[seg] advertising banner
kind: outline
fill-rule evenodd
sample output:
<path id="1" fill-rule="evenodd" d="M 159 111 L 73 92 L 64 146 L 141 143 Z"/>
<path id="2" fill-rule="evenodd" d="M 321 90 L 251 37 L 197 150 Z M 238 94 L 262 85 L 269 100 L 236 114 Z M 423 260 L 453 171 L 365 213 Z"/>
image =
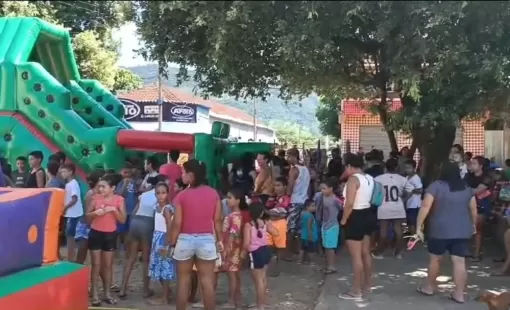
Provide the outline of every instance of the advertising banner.
<path id="1" fill-rule="evenodd" d="M 131 122 L 158 122 L 160 104 L 159 106 L 157 102 L 140 102 L 119 98 L 120 101 L 124 104 L 126 121 Z M 162 122 L 170 122 L 193 123 L 197 123 L 197 106 L 190 104 L 182 104 L 170 102 L 164 102 L 162 105 L 163 110 L 162 117 Z"/>

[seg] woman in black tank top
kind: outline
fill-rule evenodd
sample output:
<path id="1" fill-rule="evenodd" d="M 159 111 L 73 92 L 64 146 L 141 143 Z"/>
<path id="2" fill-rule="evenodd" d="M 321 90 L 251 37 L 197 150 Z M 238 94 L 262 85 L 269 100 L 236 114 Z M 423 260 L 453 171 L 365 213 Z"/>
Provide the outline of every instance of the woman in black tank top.
<path id="1" fill-rule="evenodd" d="M 37 179 L 36 174 L 40 171 L 42 171 L 44 175 L 44 179 L 43 177 L 44 182 L 43 187 L 45 186 L 46 182 L 46 177 L 45 172 L 41 167 L 34 172 L 30 173 L 30 174 L 27 179 L 25 186 L 25 188 L 38 188 Z"/>

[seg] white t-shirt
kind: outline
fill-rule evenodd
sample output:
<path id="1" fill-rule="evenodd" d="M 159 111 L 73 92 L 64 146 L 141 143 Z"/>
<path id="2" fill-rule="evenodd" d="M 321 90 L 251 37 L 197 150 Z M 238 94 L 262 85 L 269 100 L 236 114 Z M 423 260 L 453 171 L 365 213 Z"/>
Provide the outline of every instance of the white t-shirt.
<path id="1" fill-rule="evenodd" d="M 408 179 L 405 185 L 405 192 L 410 193 L 415 190 L 422 189 L 423 185 L 420 177 L 416 174 L 415 174 L 409 178 Z M 419 208 L 421 205 L 421 194 L 412 194 L 409 198 L 406 203 L 406 208 L 410 209 Z"/>
<path id="2" fill-rule="evenodd" d="M 407 179 L 399 174 L 391 173 L 386 173 L 376 177 L 375 181 L 380 183 L 383 186 L 384 198 L 382 205 L 378 209 L 378 219 L 401 219 L 406 218 L 406 214 L 404 204 L 402 198 L 401 198 L 404 192 L 404 188 L 407 181 Z"/>
<path id="3" fill-rule="evenodd" d="M 80 189 L 79 184 L 75 179 L 73 179 L 65 184 L 65 206 L 71 202 L 73 196 L 78 197 L 76 202 L 71 208 L 67 209 L 64 216 L 70 218 L 74 218 L 83 216 L 83 207 L 81 197 L 81 193 Z"/>
<path id="4" fill-rule="evenodd" d="M 141 185 L 141 188 L 144 189 L 148 189 L 152 188 L 151 184 L 149 184 L 147 183 L 149 178 L 151 177 L 155 177 L 159 175 L 160 174 L 156 171 L 153 171 L 153 172 L 146 174 Z"/>
<path id="5" fill-rule="evenodd" d="M 135 215 L 137 215 L 149 217 L 154 217 L 154 208 L 157 204 L 157 198 L 155 193 L 155 189 L 153 189 L 149 191 L 144 193 L 139 196 L 139 207 Z"/>

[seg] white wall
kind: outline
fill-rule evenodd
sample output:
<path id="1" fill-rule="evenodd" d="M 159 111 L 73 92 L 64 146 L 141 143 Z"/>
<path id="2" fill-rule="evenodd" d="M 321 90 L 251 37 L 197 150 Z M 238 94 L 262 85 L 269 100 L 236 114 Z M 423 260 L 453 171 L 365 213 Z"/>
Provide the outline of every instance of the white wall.
<path id="1" fill-rule="evenodd" d="M 215 116 L 210 116 L 210 122 L 219 121 L 226 123 L 230 125 L 230 137 L 234 138 L 238 138 L 240 142 L 246 142 L 250 139 L 254 139 L 253 129 L 253 125 L 249 124 L 241 123 L 230 120 L 226 120 Z M 273 143 L 276 138 L 275 134 L 273 130 L 264 126 L 262 127 L 257 127 L 257 141 L 260 140 L 263 142 Z"/>
<path id="2" fill-rule="evenodd" d="M 226 119 L 216 116 L 210 115 L 208 108 L 199 106 L 197 112 L 197 123 L 162 122 L 162 131 L 166 132 L 183 133 L 187 133 L 191 134 L 198 133 L 204 133 L 211 134 L 212 123 L 216 121 L 220 121 L 230 125 L 230 137 L 240 138 L 239 142 L 246 142 L 250 139 L 253 139 L 253 125 L 251 124 L 240 123 L 232 120 Z M 275 132 L 267 127 L 263 126 L 257 128 L 257 141 L 260 140 L 263 142 L 273 143 L 276 139 Z M 158 128 L 158 122 L 129 122 L 132 127 L 137 130 L 150 131 L 156 131 Z"/>

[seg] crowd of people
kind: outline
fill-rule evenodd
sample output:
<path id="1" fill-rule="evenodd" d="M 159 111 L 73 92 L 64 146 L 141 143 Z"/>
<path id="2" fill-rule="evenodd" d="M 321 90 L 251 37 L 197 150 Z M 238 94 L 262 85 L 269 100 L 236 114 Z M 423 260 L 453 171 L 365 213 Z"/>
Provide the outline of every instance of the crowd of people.
<path id="1" fill-rule="evenodd" d="M 155 157 L 149 157 L 141 168 L 129 160 L 120 171 L 95 170 L 87 176 L 89 191 L 83 194 L 75 176 L 76 169 L 61 152 L 50 156 L 46 169 L 40 166 L 44 155 L 38 150 L 17 159 L 13 170 L 5 160 L 1 164 L 8 186 L 33 188 L 48 187 L 65 189 L 64 218 L 68 260 L 83 264 L 90 252 L 91 272 L 90 294 L 92 306 L 117 303 L 116 297 L 126 299 L 133 266 L 140 259 L 143 273 L 143 295 L 152 305 L 167 304 L 172 299 L 171 282 L 177 282 L 175 297 L 178 310 L 186 310 L 194 280 L 199 282 L 201 301 L 192 305 L 210 310 L 215 309 L 216 284 L 220 273 L 227 274 L 229 286 L 228 300 L 221 308 L 232 309 L 242 305 L 240 271 L 249 267 L 257 296 L 251 306 L 262 310 L 267 304 L 268 276 L 279 276 L 283 262 L 310 264 L 313 256 L 325 256 L 323 273 L 336 274 L 336 257 L 344 243 L 351 257 L 353 276 L 351 289 L 339 295 L 340 299 L 359 300 L 372 290 L 372 259 L 385 259 L 390 250 L 396 259 L 403 259 L 405 247 L 404 234 L 408 233 L 427 243 L 430 260 L 427 279 L 418 289 L 419 294 L 434 295 L 441 257 L 447 252 L 451 255 L 456 287 L 451 296 L 453 301 L 463 303 L 467 277 L 465 259 L 470 256 L 474 262 L 481 260 L 483 235 L 490 219 L 506 224 L 506 207 L 510 199 L 510 159 L 506 162 L 508 169 L 503 171 L 488 159 L 465 152 L 460 145 L 453 145 L 449 160 L 442 162 L 438 179 L 424 187 L 417 170 L 417 163 L 410 156 L 407 148 L 391 153 L 386 160 L 382 151 L 372 150 L 366 154 L 345 154 L 342 158 L 338 149 L 334 149 L 326 171 L 322 173 L 304 165 L 296 148 L 272 154 L 247 154 L 230 166 L 220 190 L 207 185 L 205 164 L 193 158 L 178 166 L 179 151 L 170 151 L 168 163 L 160 164 Z M 122 279 L 113 279 L 113 258 L 121 247 L 126 251 Z M 505 275 L 510 266 L 510 230 L 503 235 L 507 254 L 497 275 Z M 154 298 L 151 282 L 161 282 L 162 295 Z M 104 296 L 99 297 L 98 278 L 102 280 Z"/>

